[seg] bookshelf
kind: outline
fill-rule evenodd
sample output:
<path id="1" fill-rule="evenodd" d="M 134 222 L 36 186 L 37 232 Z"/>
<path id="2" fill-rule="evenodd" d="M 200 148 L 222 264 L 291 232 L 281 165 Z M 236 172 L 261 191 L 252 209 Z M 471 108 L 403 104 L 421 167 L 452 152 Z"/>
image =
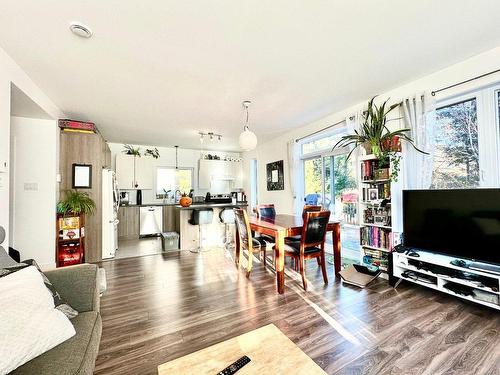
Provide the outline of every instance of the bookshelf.
<path id="1" fill-rule="evenodd" d="M 361 254 L 363 258 L 363 263 L 371 265 L 378 266 L 381 271 L 388 273 L 389 257 L 393 244 L 392 225 L 390 165 L 383 165 L 375 155 L 364 155 L 359 158 L 359 194 L 360 208 L 359 213 Z"/>

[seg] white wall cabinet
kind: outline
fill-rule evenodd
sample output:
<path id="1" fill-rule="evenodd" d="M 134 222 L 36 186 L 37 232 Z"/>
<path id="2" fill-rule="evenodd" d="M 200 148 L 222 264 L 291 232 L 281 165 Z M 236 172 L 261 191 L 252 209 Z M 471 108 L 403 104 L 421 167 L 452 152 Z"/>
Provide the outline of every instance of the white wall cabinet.
<path id="1" fill-rule="evenodd" d="M 135 161 L 135 185 L 137 185 L 136 189 L 153 189 L 153 170 L 152 159 L 149 157 L 143 157 L 137 158 L 136 156 Z"/>
<path id="2" fill-rule="evenodd" d="M 117 184 L 119 189 L 152 189 L 153 183 L 153 168 L 150 158 L 142 157 L 135 157 L 131 155 L 121 154 L 116 154 L 116 174 Z"/>
<path id="3" fill-rule="evenodd" d="M 218 180 L 222 180 L 229 181 L 232 188 L 242 188 L 243 186 L 242 169 L 241 162 L 235 162 L 219 160 L 215 160 L 199 159 L 198 184 L 199 189 L 210 189 L 213 181 Z"/>

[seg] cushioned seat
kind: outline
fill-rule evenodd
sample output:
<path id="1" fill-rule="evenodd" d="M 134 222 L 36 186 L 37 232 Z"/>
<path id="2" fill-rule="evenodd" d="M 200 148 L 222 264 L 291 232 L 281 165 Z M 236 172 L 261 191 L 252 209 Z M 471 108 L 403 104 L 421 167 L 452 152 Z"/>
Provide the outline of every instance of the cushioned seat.
<path id="1" fill-rule="evenodd" d="M 291 253 L 299 255 L 300 251 L 300 239 L 299 242 L 293 242 L 285 244 L 284 248 L 285 252 Z M 318 252 L 322 250 L 318 247 L 309 247 L 304 249 L 304 254 L 312 254 Z"/>
<path id="2" fill-rule="evenodd" d="M 253 247 L 263 247 L 272 246 L 274 245 L 274 241 L 268 241 L 266 238 L 262 237 L 253 237 L 252 239 L 252 243 Z"/>
<path id="3" fill-rule="evenodd" d="M 92 374 L 94 367 L 94 363 L 98 350 L 102 327 L 102 323 L 100 315 L 97 311 L 82 312 L 71 320 L 76 332 L 75 336 L 23 365 L 12 372 L 13 375 L 52 375 L 56 374 L 61 375 L 75 375 Z"/>
<path id="4" fill-rule="evenodd" d="M 301 236 L 300 235 L 296 235 L 296 236 L 285 237 L 285 241 L 292 242 L 299 242 L 299 244 L 301 240 Z"/>

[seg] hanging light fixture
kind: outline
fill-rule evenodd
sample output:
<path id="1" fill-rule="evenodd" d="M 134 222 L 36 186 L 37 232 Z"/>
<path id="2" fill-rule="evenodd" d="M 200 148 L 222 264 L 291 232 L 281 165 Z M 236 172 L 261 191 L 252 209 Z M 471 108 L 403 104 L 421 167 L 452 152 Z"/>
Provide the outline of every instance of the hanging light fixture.
<path id="1" fill-rule="evenodd" d="M 249 111 L 248 109 L 252 101 L 247 100 L 242 103 L 245 109 L 246 113 L 246 120 L 245 125 L 243 131 L 239 136 L 239 144 L 241 148 L 245 151 L 249 151 L 254 149 L 257 145 L 257 138 L 255 134 L 250 130 L 248 125 L 249 119 Z"/>
<path id="2" fill-rule="evenodd" d="M 175 168 L 177 171 L 178 167 L 178 148 L 179 146 L 177 145 L 173 147 L 175 147 Z"/>

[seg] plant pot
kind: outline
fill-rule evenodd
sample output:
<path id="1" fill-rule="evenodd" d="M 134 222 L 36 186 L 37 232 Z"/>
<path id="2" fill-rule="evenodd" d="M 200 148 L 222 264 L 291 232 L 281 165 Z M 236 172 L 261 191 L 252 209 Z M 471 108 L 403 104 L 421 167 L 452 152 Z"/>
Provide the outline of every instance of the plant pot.
<path id="1" fill-rule="evenodd" d="M 374 145 L 370 146 L 372 147 L 372 153 L 378 158 L 380 158 L 382 155 L 382 153 L 380 145 Z"/>
<path id="2" fill-rule="evenodd" d="M 366 154 L 368 155 L 372 153 L 372 147 L 371 143 L 367 142 L 364 142 L 362 145 L 362 146 L 364 149 Z"/>
<path id="3" fill-rule="evenodd" d="M 381 144 L 382 151 L 396 152 L 400 152 L 401 150 L 401 143 L 400 138 L 399 136 L 395 136 L 392 138 L 388 139 L 384 139 L 384 140 Z"/>

